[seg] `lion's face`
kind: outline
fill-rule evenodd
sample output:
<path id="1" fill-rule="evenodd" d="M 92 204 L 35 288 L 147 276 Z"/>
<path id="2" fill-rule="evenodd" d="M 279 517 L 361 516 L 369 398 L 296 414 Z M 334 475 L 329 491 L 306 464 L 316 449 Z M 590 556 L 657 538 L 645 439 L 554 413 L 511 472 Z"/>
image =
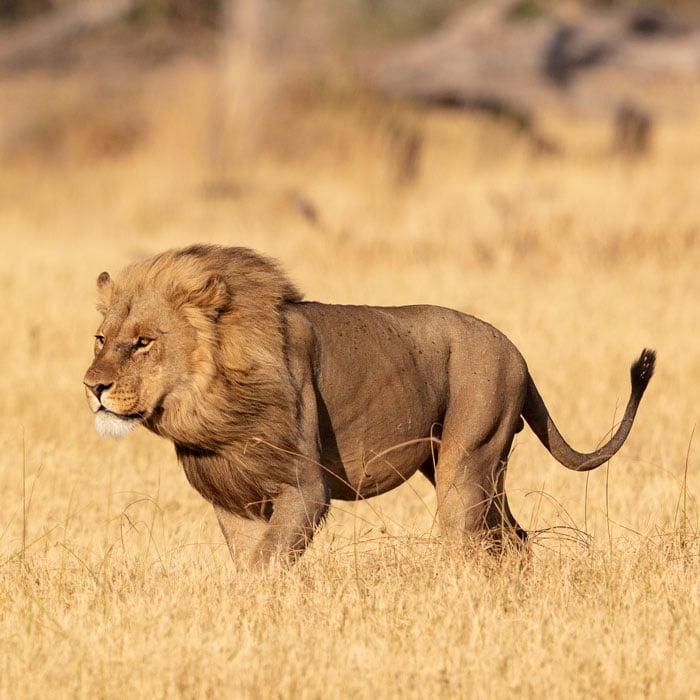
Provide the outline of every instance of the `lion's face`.
<path id="1" fill-rule="evenodd" d="M 105 271 L 97 279 L 98 307 L 104 318 L 95 335 L 94 359 L 84 378 L 88 402 L 95 416 L 96 429 L 101 435 L 121 436 L 139 424 L 179 444 L 199 447 L 230 443 L 236 430 L 249 431 L 261 403 L 255 383 L 257 377 L 268 377 L 273 367 L 276 380 L 284 368 L 278 311 L 279 304 L 302 297 L 273 264 L 244 249 L 193 246 L 186 249 L 170 251 L 124 268 L 114 280 Z M 274 400 L 278 405 L 284 392 L 275 391 Z M 237 411 L 229 410 L 236 403 Z"/>
<path id="2" fill-rule="evenodd" d="M 107 303 L 103 306 L 104 318 L 95 335 L 94 359 L 84 378 L 88 403 L 95 416 L 95 427 L 99 434 L 117 437 L 122 436 L 141 423 L 157 423 L 162 415 L 177 403 L 178 393 L 182 393 L 190 380 L 193 358 L 196 353 L 196 334 L 192 326 L 186 322 L 181 313 L 177 313 L 170 300 L 154 290 L 150 293 L 134 296 L 115 290 L 108 275 L 103 273 L 98 284 L 107 294 Z"/>

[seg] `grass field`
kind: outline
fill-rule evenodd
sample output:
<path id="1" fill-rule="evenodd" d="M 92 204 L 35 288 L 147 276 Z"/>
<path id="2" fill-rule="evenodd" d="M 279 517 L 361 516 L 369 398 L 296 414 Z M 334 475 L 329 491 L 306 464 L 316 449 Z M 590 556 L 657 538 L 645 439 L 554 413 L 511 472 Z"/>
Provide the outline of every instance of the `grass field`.
<path id="1" fill-rule="evenodd" d="M 0 697 L 153 697 L 222 698 L 433 697 L 688 698 L 700 695 L 700 564 L 698 406 L 700 379 L 700 169 L 700 116 L 660 124 L 650 156 L 633 164 L 609 157 L 606 125 L 552 120 L 551 128 L 565 144 L 564 158 L 534 158 L 525 139 L 476 116 L 418 113 L 330 96 L 309 106 L 283 104 L 261 128 L 257 150 L 230 147 L 214 116 L 216 87 L 201 63 L 184 61 L 124 83 L 109 73 L 91 81 L 37 75 L 0 81 L 2 164 L 0 168 L 0 410 Z M 552 460 L 527 427 L 516 439 L 507 486 L 519 522 L 535 533 L 530 561 L 450 552 L 440 541 L 432 489 L 419 477 L 386 496 L 361 504 L 334 504 L 327 524 L 303 559 L 290 572 L 255 576 L 235 571 L 210 507 L 188 486 L 170 445 L 142 430 L 117 443 L 96 437 L 81 387 L 98 319 L 93 300 L 96 275 L 140 257 L 194 241 L 251 246 L 279 258 L 309 299 L 368 304 L 438 303 L 472 313 L 501 328 L 521 350 L 563 435 L 579 450 L 593 450 L 620 417 L 629 391 L 628 366 L 645 345 L 658 349 L 658 367 L 627 445 L 609 464 L 587 475 L 570 473 Z M 414 182 L 394 183 L 396 126 L 423 133 L 423 166 Z"/>

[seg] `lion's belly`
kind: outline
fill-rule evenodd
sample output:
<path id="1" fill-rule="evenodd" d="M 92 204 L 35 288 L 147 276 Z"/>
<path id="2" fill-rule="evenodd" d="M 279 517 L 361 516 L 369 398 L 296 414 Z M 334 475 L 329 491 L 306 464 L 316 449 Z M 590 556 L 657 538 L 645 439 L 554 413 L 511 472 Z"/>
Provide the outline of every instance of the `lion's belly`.
<path id="1" fill-rule="evenodd" d="M 356 387 L 359 396 L 364 397 L 361 402 L 351 401 L 347 393 L 335 397 L 329 396 L 319 412 L 321 460 L 327 472 L 332 498 L 350 500 L 378 495 L 398 486 L 412 476 L 431 456 L 436 454 L 443 416 L 442 402 L 413 376 L 402 381 L 373 375 L 372 386 Z"/>
<path id="2" fill-rule="evenodd" d="M 355 500 L 359 498 L 367 498 L 382 494 L 402 484 L 415 473 L 422 464 L 431 457 L 431 448 L 426 439 L 416 439 L 409 445 L 381 450 L 370 449 L 363 453 L 347 450 L 349 454 L 343 459 L 338 459 L 336 455 L 323 453 L 322 459 L 327 475 L 332 498 L 342 500 Z"/>

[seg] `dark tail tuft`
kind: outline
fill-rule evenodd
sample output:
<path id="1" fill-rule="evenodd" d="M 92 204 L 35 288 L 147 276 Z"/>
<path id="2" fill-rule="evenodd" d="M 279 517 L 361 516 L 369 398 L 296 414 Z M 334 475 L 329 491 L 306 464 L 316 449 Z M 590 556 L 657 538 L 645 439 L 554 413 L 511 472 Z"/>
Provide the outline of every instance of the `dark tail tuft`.
<path id="1" fill-rule="evenodd" d="M 641 397 L 645 390 L 654 372 L 656 359 L 656 351 L 644 348 L 638 360 L 633 363 L 631 367 L 631 379 L 633 392 L 637 397 Z"/>

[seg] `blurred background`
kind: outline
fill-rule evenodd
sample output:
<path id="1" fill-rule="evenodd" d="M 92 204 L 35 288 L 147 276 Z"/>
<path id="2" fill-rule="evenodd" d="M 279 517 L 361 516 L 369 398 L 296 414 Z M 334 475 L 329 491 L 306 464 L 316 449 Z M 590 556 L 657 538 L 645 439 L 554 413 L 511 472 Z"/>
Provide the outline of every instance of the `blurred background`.
<path id="1" fill-rule="evenodd" d="M 337 253 L 344 244 L 403 249 L 406 241 L 432 255 L 441 249 L 483 263 L 531 257 L 545 248 L 556 257 L 574 243 L 577 251 L 607 261 L 635 238 L 627 254 L 638 255 L 659 232 L 665 243 L 654 252 L 682 255 L 697 242 L 694 219 L 685 222 L 683 206 L 695 183 L 680 181 L 678 169 L 664 172 L 662 163 L 694 158 L 700 54 L 700 2 L 548 2 L 544 0 L 354 0 L 334 6 L 315 0 L 4 0 L 0 13 L 0 162 L 6 174 L 33 171 L 61 202 L 67 181 L 53 177 L 60 172 L 93 189 L 91 196 L 125 197 L 133 221 L 90 221 L 91 235 L 139 230 L 139 241 L 182 221 L 183 212 L 234 211 L 276 229 L 283 216 L 287 235 L 275 237 L 275 245 L 330 241 Z M 631 220 L 638 203 L 608 201 L 615 187 L 594 194 L 595 207 L 572 212 L 554 191 L 561 174 L 581 180 L 592 174 L 626 180 L 652 163 L 671 187 L 675 204 L 656 210 L 655 234 Z M 673 215 L 674 233 L 660 229 Z M 86 182 L 77 176 L 88 170 L 96 174 Z M 198 235 L 216 235 L 197 226 Z"/>
<path id="2" fill-rule="evenodd" d="M 352 0 L 334 8 L 318 0 L 4 0 L 0 12 L 0 68 L 4 93 L 0 155 L 6 165 L 30 158 L 47 162 L 121 159 L 153 146 L 180 120 L 177 145 L 195 149 L 204 197 L 238 197 L 245 181 L 254 177 L 249 160 L 292 164 L 319 160 L 347 163 L 349 151 L 365 150 L 366 168 L 381 169 L 387 184 L 404 185 L 418 182 L 429 165 L 431 144 L 426 132 L 431 118 L 453 116 L 465 131 L 477 115 L 481 132 L 472 135 L 494 161 L 502 151 L 527 150 L 532 157 L 579 155 L 646 157 L 655 146 L 660 126 L 693 118 L 700 58 L 700 3 L 684 0 L 662 2 L 509 0 Z M 301 215 L 319 222 L 321 205 L 299 190 L 294 198 Z M 349 128 L 365 139 L 348 147 Z M 572 130 L 572 122 L 587 125 L 592 133 Z"/>

